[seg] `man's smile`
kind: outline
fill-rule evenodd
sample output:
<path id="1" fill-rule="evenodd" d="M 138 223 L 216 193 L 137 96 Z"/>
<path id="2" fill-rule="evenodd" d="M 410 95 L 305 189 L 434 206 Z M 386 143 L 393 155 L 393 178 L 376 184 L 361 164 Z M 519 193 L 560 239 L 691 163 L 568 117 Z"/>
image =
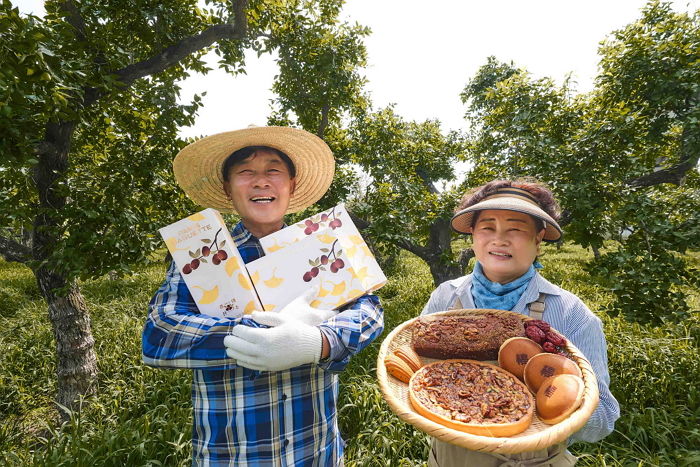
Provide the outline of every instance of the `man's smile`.
<path id="1" fill-rule="evenodd" d="M 250 201 L 257 203 L 268 203 L 272 202 L 276 199 L 275 197 L 267 196 L 255 196 L 250 198 Z"/>

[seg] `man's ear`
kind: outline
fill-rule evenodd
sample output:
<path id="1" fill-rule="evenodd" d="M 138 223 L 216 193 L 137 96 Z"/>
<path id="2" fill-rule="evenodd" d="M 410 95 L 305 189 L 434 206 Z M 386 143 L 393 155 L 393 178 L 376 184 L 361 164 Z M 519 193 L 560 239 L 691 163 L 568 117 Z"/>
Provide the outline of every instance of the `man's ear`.
<path id="1" fill-rule="evenodd" d="M 223 189 L 227 196 L 230 201 L 231 198 L 231 194 L 229 191 L 229 187 L 227 183 L 225 181 L 222 186 L 223 186 Z"/>
<path id="2" fill-rule="evenodd" d="M 296 177 L 292 177 L 290 180 L 290 195 L 294 194 L 294 193 L 296 186 Z"/>

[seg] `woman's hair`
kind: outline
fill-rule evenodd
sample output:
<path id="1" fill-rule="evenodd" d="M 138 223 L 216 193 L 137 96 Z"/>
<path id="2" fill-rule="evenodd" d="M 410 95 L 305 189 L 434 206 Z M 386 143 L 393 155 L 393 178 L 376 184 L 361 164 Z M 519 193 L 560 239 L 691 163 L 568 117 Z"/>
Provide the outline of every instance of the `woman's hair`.
<path id="1" fill-rule="evenodd" d="M 273 153 L 278 155 L 287 166 L 290 174 L 290 178 L 294 178 L 296 175 L 295 167 L 288 155 L 278 149 L 267 146 L 248 146 L 235 151 L 227 157 L 222 166 L 222 177 L 225 182 L 228 182 L 230 169 L 236 165 L 260 151 Z"/>
<path id="2" fill-rule="evenodd" d="M 551 191 L 547 186 L 533 178 L 520 178 L 515 180 L 494 180 L 467 192 L 462 198 L 455 210 L 457 212 L 476 204 L 488 197 L 496 193 L 499 189 L 510 187 L 518 188 L 529 192 L 537 200 L 538 206 L 556 221 L 558 221 L 560 214 L 560 208 Z M 544 223 L 540 220 L 535 218 L 537 229 L 544 228 Z M 472 227 L 478 218 L 479 211 L 477 211 L 472 219 Z"/>

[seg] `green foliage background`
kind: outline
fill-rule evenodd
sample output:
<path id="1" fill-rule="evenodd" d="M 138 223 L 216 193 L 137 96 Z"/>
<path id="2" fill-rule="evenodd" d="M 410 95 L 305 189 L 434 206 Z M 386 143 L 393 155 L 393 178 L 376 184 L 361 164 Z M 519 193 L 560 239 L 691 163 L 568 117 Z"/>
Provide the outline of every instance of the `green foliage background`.
<path id="1" fill-rule="evenodd" d="M 31 273 L 26 267 L 0 262 L 0 368 L 0 464 L 13 466 L 167 465 L 189 465 L 191 417 L 190 372 L 182 370 L 155 370 L 140 363 L 140 334 L 146 314 L 146 304 L 164 276 L 164 264 L 137 268 L 136 273 L 117 280 L 102 279 L 81 283 L 91 310 L 101 373 L 98 395 L 64 427 L 56 427 L 52 404 L 55 388 L 52 335 L 42 300 L 36 291 Z M 572 451 L 582 457 L 580 465 L 675 465 L 697 465 L 700 461 L 700 318 L 697 313 L 677 325 L 645 326 L 600 313 L 608 341 L 612 391 L 621 404 L 622 415 L 613 434 L 598 444 L 574 444 Z M 353 360 L 341 377 L 339 412 L 340 428 L 347 443 L 346 466 L 422 465 L 427 457 L 428 437 L 396 418 L 382 399 L 375 380 L 376 357 L 381 341 L 393 327 L 418 315 L 434 286 L 426 264 L 410 254 L 403 254 L 388 273 L 389 283 L 379 291 L 385 309 L 386 333 Z M 592 310 L 600 311 L 613 300 L 610 291 L 591 282 L 584 265 L 591 259 L 589 252 L 569 243 L 559 249 L 548 247 L 542 259 L 545 277 L 580 296 Z M 691 307 L 699 308 L 700 296 L 697 287 L 683 290 Z M 698 267 L 699 255 L 686 255 L 683 259 Z"/>

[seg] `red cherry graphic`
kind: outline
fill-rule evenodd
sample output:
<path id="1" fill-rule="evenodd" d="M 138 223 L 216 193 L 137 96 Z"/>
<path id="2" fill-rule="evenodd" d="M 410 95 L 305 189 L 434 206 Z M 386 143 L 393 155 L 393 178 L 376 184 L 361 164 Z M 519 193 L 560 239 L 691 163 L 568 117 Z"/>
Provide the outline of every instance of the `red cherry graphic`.
<path id="1" fill-rule="evenodd" d="M 306 219 L 308 220 L 305 220 L 305 224 L 307 227 L 311 227 L 309 226 L 313 225 L 313 221 L 310 220 L 310 219 Z"/>
<path id="2" fill-rule="evenodd" d="M 313 233 L 313 229 L 310 227 L 308 227 L 304 229 L 304 233 L 307 235 L 309 235 Z"/>
<path id="3" fill-rule="evenodd" d="M 303 279 L 306 283 L 307 282 L 311 281 L 313 277 L 312 276 L 310 271 L 308 272 L 307 272 L 303 275 Z"/>
<path id="4" fill-rule="evenodd" d="M 332 273 L 336 273 L 338 270 L 338 269 L 336 265 L 334 261 L 333 263 L 331 263 L 330 269 Z"/>
<path id="5" fill-rule="evenodd" d="M 319 268 L 318 267 L 314 267 L 309 271 L 312 277 L 316 277 L 317 276 L 319 272 Z"/>
<path id="6" fill-rule="evenodd" d="M 219 265 L 221 262 L 220 256 L 215 254 L 211 260 L 214 265 Z"/>
<path id="7" fill-rule="evenodd" d="M 328 264 L 329 260 L 328 256 L 324 255 L 322 255 L 320 259 L 321 264 L 324 265 Z"/>
<path id="8" fill-rule="evenodd" d="M 200 264 L 200 260 L 195 258 L 195 259 L 192 260 L 190 264 L 193 270 L 197 269 L 198 268 Z"/>
<path id="9" fill-rule="evenodd" d="M 190 264 L 186 264 L 182 269 L 182 272 L 185 274 L 189 274 L 192 272 L 192 268 L 191 268 Z"/>
<path id="10" fill-rule="evenodd" d="M 321 221 L 324 222 L 328 220 L 328 215 L 325 213 L 324 212 L 321 216 Z"/>
<path id="11" fill-rule="evenodd" d="M 339 258 L 337 259 L 336 260 L 336 264 L 338 269 L 342 269 L 344 266 L 345 265 L 343 260 Z"/>
<path id="12" fill-rule="evenodd" d="M 219 250 L 217 254 L 218 254 L 220 260 L 222 261 L 226 260 L 228 256 L 226 251 L 224 250 Z"/>
<path id="13" fill-rule="evenodd" d="M 202 256 L 206 257 L 207 256 L 209 255 L 211 251 L 209 246 L 204 246 L 202 249 Z"/>
<path id="14" fill-rule="evenodd" d="M 342 221 L 341 223 L 340 219 L 333 219 L 329 224 L 329 226 L 333 229 L 335 229 L 342 226 Z"/>
<path id="15" fill-rule="evenodd" d="M 316 223 L 309 227 L 314 231 L 314 232 L 318 230 L 319 229 L 319 225 L 320 224 Z"/>

